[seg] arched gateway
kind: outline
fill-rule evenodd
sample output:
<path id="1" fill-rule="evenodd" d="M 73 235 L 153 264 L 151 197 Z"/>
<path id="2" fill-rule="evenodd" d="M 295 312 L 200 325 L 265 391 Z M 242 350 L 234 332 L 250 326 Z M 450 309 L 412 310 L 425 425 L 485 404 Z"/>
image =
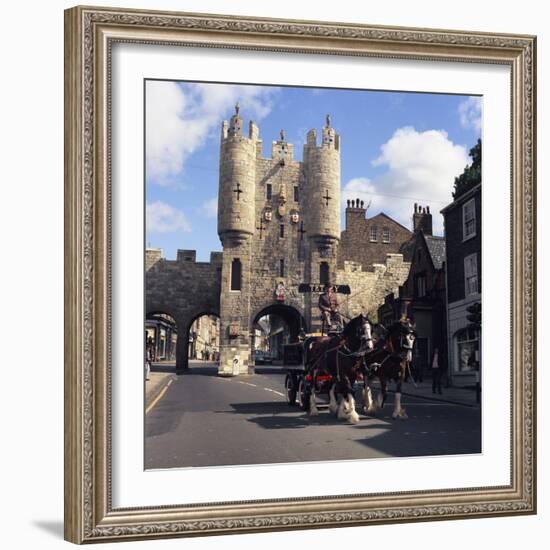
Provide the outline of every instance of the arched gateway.
<path id="1" fill-rule="evenodd" d="M 252 346 L 253 350 L 265 353 L 271 361 L 282 362 L 283 356 L 283 347 L 285 344 L 298 341 L 300 332 L 307 332 L 307 328 L 305 320 L 301 313 L 294 307 L 278 303 L 274 303 L 265 307 L 254 316 L 252 325 L 253 341 Z"/>

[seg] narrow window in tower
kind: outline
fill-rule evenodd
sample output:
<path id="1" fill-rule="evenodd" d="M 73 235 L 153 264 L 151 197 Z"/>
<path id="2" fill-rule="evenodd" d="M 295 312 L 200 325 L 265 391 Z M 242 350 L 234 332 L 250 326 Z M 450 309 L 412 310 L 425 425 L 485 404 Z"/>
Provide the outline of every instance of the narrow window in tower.
<path id="1" fill-rule="evenodd" d="M 294 186 L 294 201 L 297 202 L 299 201 L 299 197 L 298 186 Z"/>
<path id="2" fill-rule="evenodd" d="M 329 282 L 329 266 L 327 262 L 321 262 L 320 265 L 320 278 L 319 276 L 320 284 L 323 285 Z"/>
<path id="3" fill-rule="evenodd" d="M 280 238 L 284 238 L 284 224 L 281 224 L 280 227 Z"/>
<path id="4" fill-rule="evenodd" d="M 231 282 L 230 287 L 232 291 L 241 291 L 241 274 L 242 270 L 241 263 L 240 259 L 236 258 L 232 260 L 231 271 Z"/>
<path id="5" fill-rule="evenodd" d="M 272 184 L 268 184 L 270 183 L 266 184 L 266 198 L 267 200 L 271 200 L 272 196 Z"/>
<path id="6" fill-rule="evenodd" d="M 285 264 L 284 259 L 280 259 L 279 264 L 279 275 L 280 277 L 284 277 L 285 275 Z"/>

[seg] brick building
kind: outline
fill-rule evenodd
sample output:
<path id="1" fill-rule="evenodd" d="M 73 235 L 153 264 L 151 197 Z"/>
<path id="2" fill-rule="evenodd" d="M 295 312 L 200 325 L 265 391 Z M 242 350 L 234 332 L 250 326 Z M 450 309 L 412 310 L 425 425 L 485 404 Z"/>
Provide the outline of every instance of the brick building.
<path id="1" fill-rule="evenodd" d="M 388 254 L 397 254 L 402 252 L 402 248 L 405 243 L 409 242 L 412 236 L 412 232 L 382 212 L 370 218 L 366 217 L 367 210 L 365 209 L 363 201 L 357 200 L 348 201 L 345 213 L 345 228 L 342 232 L 338 256 L 338 266 L 343 269 L 345 261 L 351 261 L 361 264 L 363 270 L 372 270 L 372 264 L 383 264 L 386 260 Z"/>

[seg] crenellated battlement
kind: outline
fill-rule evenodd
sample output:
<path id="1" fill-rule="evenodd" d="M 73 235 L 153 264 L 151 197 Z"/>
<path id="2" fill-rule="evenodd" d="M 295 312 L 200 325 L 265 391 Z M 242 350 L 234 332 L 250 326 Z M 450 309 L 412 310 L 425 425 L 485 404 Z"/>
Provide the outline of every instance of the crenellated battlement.
<path id="1" fill-rule="evenodd" d="M 209 262 L 196 261 L 196 250 L 178 249 L 175 260 L 170 260 L 163 257 L 162 249 L 158 248 L 146 248 L 145 253 L 145 259 L 146 271 L 149 271 L 153 266 L 157 266 L 157 270 L 162 265 L 166 267 L 175 267 L 183 265 L 197 266 L 204 269 L 214 268 L 218 268 L 222 265 L 223 257 L 223 252 L 211 252 Z"/>
<path id="2" fill-rule="evenodd" d="M 336 151 L 340 151 L 341 140 L 340 136 L 331 125 L 330 119 L 330 115 L 327 115 L 326 120 L 326 124 L 322 129 L 321 135 L 322 137 L 320 145 L 317 142 L 317 129 L 312 129 L 307 133 L 306 142 L 304 145 L 304 160 L 306 157 L 306 150 L 315 149 L 332 149 Z"/>

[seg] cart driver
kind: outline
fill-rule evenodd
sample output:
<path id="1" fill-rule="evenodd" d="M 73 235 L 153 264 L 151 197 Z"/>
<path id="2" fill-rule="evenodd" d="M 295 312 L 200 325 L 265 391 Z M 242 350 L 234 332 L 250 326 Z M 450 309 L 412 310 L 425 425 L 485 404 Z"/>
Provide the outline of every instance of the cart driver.
<path id="1" fill-rule="evenodd" d="M 331 330 L 334 323 L 340 330 L 343 325 L 342 317 L 338 310 L 339 306 L 333 286 L 329 281 L 324 286 L 324 292 L 320 295 L 318 304 L 321 314 L 322 319 L 327 330 Z"/>

